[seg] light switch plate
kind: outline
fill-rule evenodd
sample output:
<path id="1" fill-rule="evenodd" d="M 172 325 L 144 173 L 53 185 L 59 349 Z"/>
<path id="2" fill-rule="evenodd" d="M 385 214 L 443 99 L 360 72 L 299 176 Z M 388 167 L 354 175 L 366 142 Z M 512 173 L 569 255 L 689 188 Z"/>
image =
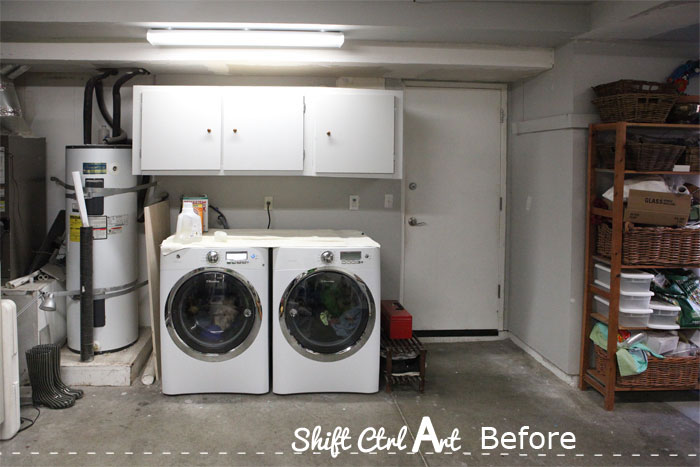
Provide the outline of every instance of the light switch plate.
<path id="1" fill-rule="evenodd" d="M 384 208 L 389 209 L 393 208 L 393 194 L 385 194 L 384 203 Z"/>
<path id="2" fill-rule="evenodd" d="M 359 210 L 359 195 L 350 195 L 349 198 L 349 210 Z"/>

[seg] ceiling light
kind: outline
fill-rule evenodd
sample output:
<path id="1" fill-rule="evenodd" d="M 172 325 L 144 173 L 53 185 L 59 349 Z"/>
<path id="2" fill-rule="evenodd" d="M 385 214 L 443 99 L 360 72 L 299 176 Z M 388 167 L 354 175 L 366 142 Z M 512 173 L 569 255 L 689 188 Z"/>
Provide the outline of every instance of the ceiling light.
<path id="1" fill-rule="evenodd" d="M 165 30 L 151 29 L 147 33 L 147 39 L 152 45 L 163 46 L 247 47 L 282 47 L 286 48 L 305 47 L 341 47 L 344 41 L 344 34 L 339 32 L 262 30 L 237 30 L 169 29 Z"/>

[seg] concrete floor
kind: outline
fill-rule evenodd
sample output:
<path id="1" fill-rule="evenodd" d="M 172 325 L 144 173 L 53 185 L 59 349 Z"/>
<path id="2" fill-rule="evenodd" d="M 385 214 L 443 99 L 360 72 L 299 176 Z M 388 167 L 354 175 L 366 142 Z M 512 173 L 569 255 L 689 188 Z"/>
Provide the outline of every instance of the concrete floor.
<path id="1" fill-rule="evenodd" d="M 0 465 L 483 465 L 699 465 L 700 425 L 664 401 L 675 401 L 686 407 L 698 406 L 698 392 L 632 394 L 618 397 L 615 412 L 604 412 L 601 396 L 592 390 L 583 392 L 564 384 L 508 340 L 500 341 L 428 345 L 428 381 L 423 396 L 411 387 L 398 388 L 390 395 L 383 392 L 372 395 L 331 394 L 285 396 L 199 395 L 168 397 L 161 395 L 158 385 L 146 387 L 139 384 L 129 388 L 86 388 L 86 397 L 70 409 L 62 411 L 43 409 L 36 425 L 8 442 L 0 442 Z M 480 437 L 482 425 L 516 433 L 524 424 L 530 427 L 530 432 L 569 431 L 576 435 L 575 449 L 567 450 L 557 447 L 551 450 L 515 449 L 482 450 Z M 349 427 L 353 446 L 334 459 L 328 452 L 309 451 L 295 455 L 292 448 L 295 428 L 321 425 L 326 432 L 337 426 Z M 358 453 L 357 439 L 365 427 L 382 427 L 393 436 L 406 424 L 410 430 L 404 451 L 394 449 L 373 454 Z M 461 449 L 453 453 L 436 453 L 428 441 L 417 454 L 408 454 L 423 416 L 429 416 L 439 437 L 448 437 L 454 428 L 459 428 Z M 34 415 L 29 408 L 23 414 Z"/>

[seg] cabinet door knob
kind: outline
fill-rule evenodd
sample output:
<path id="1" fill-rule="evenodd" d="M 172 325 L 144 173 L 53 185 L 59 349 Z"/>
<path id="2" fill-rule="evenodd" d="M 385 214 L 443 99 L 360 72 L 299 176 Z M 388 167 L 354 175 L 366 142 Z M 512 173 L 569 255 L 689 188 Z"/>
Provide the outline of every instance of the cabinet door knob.
<path id="1" fill-rule="evenodd" d="M 233 133 L 237 133 L 238 130 L 235 128 L 233 129 Z"/>
<path id="2" fill-rule="evenodd" d="M 331 136 L 331 131 L 328 131 L 326 132 L 327 136 Z"/>
<path id="3" fill-rule="evenodd" d="M 209 127 L 207 130 L 207 133 L 211 133 L 212 131 Z"/>

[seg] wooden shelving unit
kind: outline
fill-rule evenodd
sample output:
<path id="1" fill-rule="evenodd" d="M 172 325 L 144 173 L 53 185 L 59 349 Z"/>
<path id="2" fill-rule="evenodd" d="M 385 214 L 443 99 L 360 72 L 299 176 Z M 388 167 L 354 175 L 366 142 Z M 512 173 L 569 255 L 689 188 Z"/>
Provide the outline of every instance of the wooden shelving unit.
<path id="1" fill-rule="evenodd" d="M 625 170 L 625 151 L 628 128 L 688 130 L 700 131 L 700 125 L 672 124 L 659 124 L 618 122 L 589 125 L 588 156 L 587 211 L 585 258 L 586 262 L 581 345 L 580 374 L 579 387 L 583 390 L 591 386 L 604 396 L 604 408 L 613 411 L 616 391 L 650 391 L 676 389 L 699 389 L 700 385 L 696 383 L 686 388 L 640 387 L 619 387 L 616 383 L 617 370 L 615 352 L 607 352 L 607 365 L 605 374 L 590 368 L 591 341 L 589 337 L 593 324 L 597 321 L 607 324 L 608 328 L 607 349 L 617 349 L 617 337 L 619 329 L 642 330 L 646 328 L 619 326 L 618 316 L 620 297 L 620 272 L 625 269 L 699 268 L 700 263 L 670 265 L 622 265 L 623 223 L 623 193 L 625 176 L 632 174 L 687 175 L 700 175 L 700 172 L 641 172 Z M 599 132 L 615 132 L 615 154 L 614 169 L 597 169 L 596 137 Z M 594 215 L 612 220 L 612 239 L 611 258 L 606 258 L 595 255 L 595 246 L 596 226 L 592 224 Z M 600 173 L 613 174 L 614 198 L 612 209 L 603 209 L 592 206 L 596 198 L 596 176 Z M 593 269 L 596 261 L 608 264 L 611 270 L 610 291 L 604 290 L 593 285 Z M 592 312 L 592 299 L 595 294 L 609 301 L 609 317 Z"/>

